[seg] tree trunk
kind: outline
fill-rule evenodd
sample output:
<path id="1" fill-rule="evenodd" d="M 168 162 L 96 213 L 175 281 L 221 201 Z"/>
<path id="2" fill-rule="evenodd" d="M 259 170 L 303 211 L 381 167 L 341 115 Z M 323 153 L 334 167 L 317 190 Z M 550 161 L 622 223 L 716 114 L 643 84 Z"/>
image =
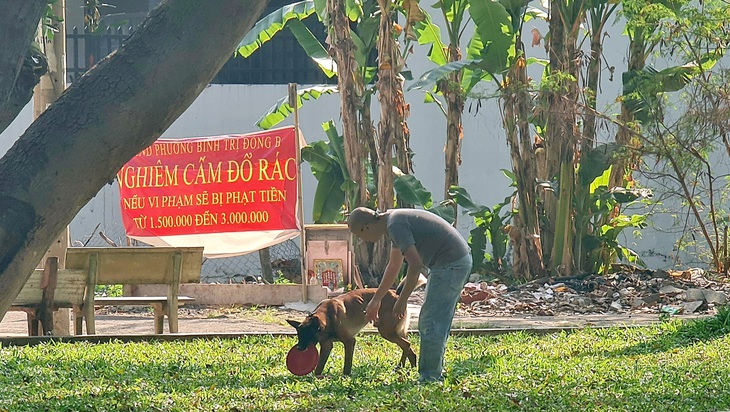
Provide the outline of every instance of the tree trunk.
<path id="1" fill-rule="evenodd" d="M 398 78 L 398 59 L 397 44 L 394 44 L 392 22 L 388 0 L 379 0 L 380 10 L 380 21 L 378 43 L 378 80 L 376 85 L 381 112 L 378 127 L 378 136 L 379 140 L 377 169 L 378 179 L 378 209 L 384 211 L 394 207 L 393 167 L 394 148 L 397 141 L 402 141 L 404 133 L 404 99 L 401 84 Z"/>
<path id="2" fill-rule="evenodd" d="M 576 50 L 577 38 L 580 16 L 571 16 L 574 20 L 568 21 L 561 11 L 561 5 L 555 1 L 551 5 L 550 32 L 550 73 L 555 76 L 556 87 L 548 92 L 547 137 L 545 142 L 548 156 L 547 167 L 549 179 L 558 177 L 559 187 L 557 199 L 549 193 L 545 198 L 546 212 L 550 228 L 554 235 L 551 240 L 549 261 L 551 269 L 557 269 L 560 274 L 567 275 L 573 272 L 574 266 L 573 254 L 574 226 L 573 199 L 575 184 L 575 172 L 576 150 L 581 142 L 576 123 L 576 111 L 578 94 L 577 81 L 579 77 Z M 575 8 L 573 4 L 562 5 L 568 11 Z M 569 76 L 577 80 L 569 80 Z M 576 2 L 582 0 L 570 0 Z"/>
<path id="3" fill-rule="evenodd" d="M 560 92 L 556 90 L 546 90 L 545 95 L 546 106 L 544 110 L 545 124 L 545 181 L 552 182 L 557 180 L 562 160 L 560 146 L 562 135 L 560 128 L 560 117 L 558 111 L 563 110 Z M 564 49 L 564 32 L 559 11 L 559 6 L 551 3 L 551 9 L 549 25 L 549 45 L 550 73 L 554 74 L 560 71 L 564 71 L 564 66 L 559 63 L 563 58 L 562 53 Z M 543 224 L 542 233 L 542 242 L 545 261 L 550 263 L 553 250 L 558 204 L 558 191 L 541 191 L 546 219 Z"/>
<path id="4" fill-rule="evenodd" d="M 378 44 L 378 76 L 377 87 L 381 113 L 378 128 L 378 155 L 377 170 L 378 182 L 377 186 L 378 200 L 378 209 L 384 211 L 395 207 L 393 163 L 394 157 L 405 164 L 398 164 L 399 168 L 405 167 L 404 173 L 410 173 L 409 158 L 398 151 L 407 151 L 407 142 L 406 109 L 401 79 L 399 75 L 403 64 L 400 57 L 398 44 L 394 37 L 391 4 L 390 0 L 378 0 L 380 11 L 380 18 Z M 381 277 L 389 257 L 390 242 L 385 238 L 374 245 L 372 267 Z"/>
<path id="5" fill-rule="evenodd" d="M 0 39 L 4 39 L 0 48 L 0 133 L 5 130 L 30 99 L 34 87 L 45 70 L 45 59 L 39 51 L 31 52 L 31 45 L 41 17 L 47 5 L 47 0 L 0 0 Z M 37 64 L 33 63 L 33 58 L 38 59 Z"/>
<path id="6" fill-rule="evenodd" d="M 330 38 L 331 53 L 337 64 L 338 72 L 338 85 L 341 102 L 341 112 L 343 127 L 344 146 L 347 159 L 347 167 L 351 178 L 359 187 L 358 198 L 353 201 L 348 198 L 348 209 L 351 210 L 364 204 L 367 198 L 367 185 L 363 154 L 365 142 L 359 132 L 358 110 L 362 105 L 362 100 L 364 87 L 355 56 L 355 46 L 350 34 L 350 28 L 344 0 L 327 0 L 327 6 L 331 31 Z"/>
<path id="7" fill-rule="evenodd" d="M 601 70 L 601 59 L 603 52 L 603 44 L 602 40 L 604 33 L 603 29 L 608 18 L 612 13 L 613 7 L 606 9 L 599 15 L 593 14 L 595 10 L 591 11 L 590 40 L 590 57 L 587 74 L 587 92 L 585 96 L 587 109 L 584 116 L 583 134 L 580 151 L 580 159 L 582 165 L 585 161 L 596 144 L 597 97 Z M 586 235 L 593 235 L 588 224 L 591 215 L 589 202 L 590 198 L 590 188 L 578 185 L 575 204 L 578 205 L 576 213 L 576 226 L 575 253 L 578 271 L 582 272 L 588 269 L 589 263 L 583 248 L 583 240 Z"/>
<path id="8" fill-rule="evenodd" d="M 366 95 L 364 99 L 364 103 L 359 112 L 359 130 L 365 142 L 366 151 L 370 165 L 378 165 L 378 142 L 372 117 L 371 104 L 371 95 Z M 378 187 L 378 176 L 375 172 L 372 177 L 373 179 L 373 187 Z M 367 203 L 368 198 L 363 203 L 363 204 Z"/>
<path id="9" fill-rule="evenodd" d="M 368 198 L 366 164 L 366 155 L 369 153 L 371 163 L 377 154 L 374 149 L 376 145 L 370 113 L 369 100 L 364 94 L 364 86 L 361 72 L 355 57 L 355 46 L 350 33 L 350 23 L 347 17 L 345 0 L 327 0 L 330 33 L 329 37 L 330 53 L 338 66 L 338 86 L 341 102 L 341 114 L 343 126 L 343 138 L 348 170 L 351 178 L 357 185 L 358 189 L 355 199 L 346 199 L 346 206 L 348 210 L 367 204 Z M 372 269 L 372 246 L 362 242 L 355 242 L 355 263 L 360 268 L 363 282 L 372 287 L 378 279 L 371 275 L 378 272 Z"/>
<path id="10" fill-rule="evenodd" d="M 459 184 L 459 175 L 458 170 L 461 163 L 461 147 L 463 135 L 462 118 L 464 107 L 464 95 L 461 88 L 462 74 L 462 70 L 451 72 L 448 77 L 439 83 L 439 88 L 445 98 L 447 105 L 447 132 L 445 150 L 445 166 L 444 199 L 449 199 L 449 187 Z M 453 62 L 461 60 L 461 52 L 458 45 L 450 44 L 448 51 L 448 61 Z M 455 219 L 457 215 L 455 212 Z"/>
<path id="11" fill-rule="evenodd" d="M 596 141 L 596 98 L 598 94 L 598 85 L 600 76 L 602 48 L 601 37 L 602 31 L 598 33 L 592 33 L 591 40 L 591 50 L 587 76 L 587 87 L 588 91 L 585 95 L 587 109 L 584 116 L 583 137 L 581 147 L 581 158 L 585 158 L 594 146 Z"/>
<path id="12" fill-rule="evenodd" d="M 0 314 L 4 314 L 49 246 L 83 206 L 107 183 L 112 181 L 120 168 L 135 155 L 155 141 L 166 129 L 195 99 L 209 83 L 266 6 L 267 1 L 209 0 L 204 3 L 193 0 L 170 0 L 154 10 L 142 26 L 112 54 L 76 82 L 31 125 L 0 162 Z"/>
<path id="13" fill-rule="evenodd" d="M 507 136 L 507 142 L 510 149 L 512 168 L 516 178 L 517 188 L 518 214 L 513 221 L 513 225 L 508 228 L 508 234 L 513 247 L 513 275 L 519 280 L 528 281 L 543 275 L 544 268 L 538 212 L 540 208 L 536 191 L 537 176 L 539 167 L 537 162 L 544 161 L 544 147 L 534 147 L 529 125 L 529 119 L 532 114 L 524 54 L 524 46 L 519 35 L 515 41 L 518 57 L 517 62 L 510 68 L 507 81 L 508 87 L 502 95 L 503 121 Z"/>
<path id="14" fill-rule="evenodd" d="M 621 112 L 618 119 L 621 126 L 618 130 L 615 139 L 617 144 L 628 147 L 639 146 L 638 140 L 631 137 L 640 131 L 634 115 L 622 100 L 621 105 Z M 646 60 L 646 46 L 644 38 L 645 35 L 643 29 L 637 28 L 633 39 L 630 40 L 629 47 L 629 58 L 627 72 L 636 72 L 640 71 L 644 68 Z M 611 173 L 609 183 L 609 188 L 623 186 L 624 179 L 627 174 L 636 160 L 632 160 L 631 154 L 626 157 L 619 157 L 613 167 Z"/>

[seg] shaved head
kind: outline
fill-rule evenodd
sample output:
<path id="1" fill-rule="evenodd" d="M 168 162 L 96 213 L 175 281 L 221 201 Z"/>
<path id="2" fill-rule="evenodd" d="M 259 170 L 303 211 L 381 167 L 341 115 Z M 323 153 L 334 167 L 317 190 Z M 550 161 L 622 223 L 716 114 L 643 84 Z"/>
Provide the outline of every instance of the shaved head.
<path id="1" fill-rule="evenodd" d="M 347 224 L 350 231 L 354 233 L 360 231 L 367 225 L 375 221 L 378 217 L 377 212 L 373 210 L 366 207 L 358 207 L 352 211 L 349 215 Z"/>

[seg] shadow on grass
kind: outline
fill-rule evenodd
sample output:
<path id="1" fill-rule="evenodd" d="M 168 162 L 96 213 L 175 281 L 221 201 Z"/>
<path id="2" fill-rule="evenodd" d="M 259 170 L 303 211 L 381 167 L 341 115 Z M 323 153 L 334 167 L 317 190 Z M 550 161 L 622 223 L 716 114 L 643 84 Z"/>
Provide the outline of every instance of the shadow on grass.
<path id="1" fill-rule="evenodd" d="M 684 346 L 691 345 L 698 342 L 706 342 L 720 338 L 730 333 L 730 306 L 720 307 L 717 315 L 707 318 L 698 319 L 681 323 L 675 328 L 664 326 L 657 326 L 660 328 L 665 329 L 653 339 L 643 342 L 618 350 L 605 353 L 609 356 L 621 356 L 640 355 L 665 351 Z"/>
<path id="2" fill-rule="evenodd" d="M 493 355 L 483 353 L 481 354 L 451 362 L 448 366 L 451 370 L 452 377 L 473 376 L 481 371 L 488 370 L 496 363 L 497 357 Z"/>

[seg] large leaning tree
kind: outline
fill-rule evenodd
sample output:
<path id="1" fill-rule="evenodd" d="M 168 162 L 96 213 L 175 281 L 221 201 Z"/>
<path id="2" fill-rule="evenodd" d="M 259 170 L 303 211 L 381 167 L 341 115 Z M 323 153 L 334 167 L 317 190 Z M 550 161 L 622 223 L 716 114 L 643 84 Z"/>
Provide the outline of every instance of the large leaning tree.
<path id="1" fill-rule="evenodd" d="M 262 0 L 167 0 L 151 12 L 144 24 L 113 53 L 79 79 L 31 125 L 0 161 L 0 317 L 4 315 L 47 249 L 78 212 L 118 171 L 126 162 L 157 139 L 189 106 L 209 83 L 233 52 L 239 42 L 256 21 L 269 1 Z M 27 1 L 3 1 L 3 16 L 23 17 Z M 27 36 L 20 36 L 24 45 L 2 45 L 0 53 L 17 48 L 24 53 L 29 43 Z M 0 84 L 0 102 L 6 101 L 13 88 Z M 24 18 L 26 32 L 32 33 L 40 21 Z M 8 66 L 8 61 L 0 61 L 0 68 Z M 17 51 L 6 58 L 17 59 Z"/>

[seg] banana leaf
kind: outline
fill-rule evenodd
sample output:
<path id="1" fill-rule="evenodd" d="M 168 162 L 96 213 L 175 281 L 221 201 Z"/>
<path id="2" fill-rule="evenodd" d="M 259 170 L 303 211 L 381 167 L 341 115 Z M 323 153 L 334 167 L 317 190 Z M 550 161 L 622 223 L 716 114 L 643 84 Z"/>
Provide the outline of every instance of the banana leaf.
<path id="1" fill-rule="evenodd" d="M 308 163 L 318 183 L 315 193 L 313 205 L 313 220 L 317 223 L 331 223 L 336 222 L 345 199 L 345 193 L 342 188 L 345 183 L 345 179 L 342 175 L 341 170 L 336 159 L 331 156 L 330 145 L 325 142 L 319 141 L 302 148 L 302 159 Z"/>
<path id="2" fill-rule="evenodd" d="M 497 2 L 489 1 L 472 1 L 470 4 L 469 12 L 476 25 L 476 31 L 484 44 L 481 56 L 484 62 L 483 69 L 490 73 L 495 74 L 501 73 L 509 67 L 508 63 L 509 59 L 514 53 L 514 40 L 515 34 L 512 28 L 512 23 L 508 12 L 503 5 Z"/>
<path id="3" fill-rule="evenodd" d="M 283 29 L 287 22 L 293 19 L 302 20 L 316 12 L 314 1 L 308 0 L 299 2 L 287 5 L 271 13 L 262 19 L 258 21 L 237 46 L 237 50 L 244 58 L 249 56 L 261 47 L 261 45 L 270 40 L 277 33 Z"/>
<path id="4" fill-rule="evenodd" d="M 433 203 L 431 194 L 414 175 L 402 175 L 396 177 L 394 180 L 394 188 L 396 193 L 399 198 L 407 203 L 418 206 L 421 206 L 427 209 L 431 207 Z"/>
<path id="5" fill-rule="evenodd" d="M 287 25 L 308 56 L 320 67 L 327 77 L 331 78 L 337 74 L 337 68 L 336 63 L 319 41 L 303 23 L 299 20 L 291 20 Z"/>
<path id="6" fill-rule="evenodd" d="M 323 174 L 318 183 L 315 193 L 313 204 L 313 217 L 314 223 L 320 224 L 335 223 L 340 215 L 340 211 L 345 199 L 345 192 L 341 189 L 342 183 L 334 174 Z"/>
<path id="7" fill-rule="evenodd" d="M 491 209 L 486 206 L 482 205 L 478 205 L 474 203 L 469 194 L 464 188 L 457 186 L 451 186 L 449 189 L 449 196 L 455 200 L 457 204 L 469 212 L 469 214 L 474 216 L 483 214 L 491 211 Z"/>
<path id="8" fill-rule="evenodd" d="M 353 22 L 357 22 L 363 15 L 362 0 L 345 0 L 347 18 Z"/>
<path id="9" fill-rule="evenodd" d="M 441 39 L 441 35 L 439 26 L 433 23 L 428 13 L 423 12 L 426 18 L 421 21 L 414 22 L 412 29 L 412 34 L 406 34 L 414 37 L 420 45 L 430 44 L 431 48 L 428 53 L 428 58 L 439 66 L 447 63 L 448 59 L 445 52 L 446 46 Z"/>
<path id="10" fill-rule="evenodd" d="M 476 69 L 482 64 L 482 60 L 460 60 L 437 67 L 426 72 L 415 82 L 408 87 L 409 91 L 413 89 L 431 89 L 440 80 L 449 75 L 450 73 L 461 70 L 465 68 Z"/>
<path id="11" fill-rule="evenodd" d="M 443 202 L 438 205 L 427 209 L 426 210 L 439 216 L 451 224 L 453 224 L 455 217 L 455 213 L 453 205 L 447 202 Z"/>
<path id="12" fill-rule="evenodd" d="M 650 121 L 654 113 L 661 115 L 659 108 L 659 96 L 664 93 L 675 92 L 680 90 L 703 71 L 711 70 L 723 55 L 716 51 L 711 51 L 700 56 L 697 62 L 692 62 L 679 66 L 670 67 L 659 71 L 650 66 L 646 66 L 641 70 L 624 72 L 622 76 L 623 86 L 623 100 L 625 105 L 642 124 Z"/>
<path id="13" fill-rule="evenodd" d="M 608 143 L 599 145 L 590 151 L 580 164 L 578 174 L 580 185 L 587 188 L 593 181 L 604 173 L 615 161 L 614 159 L 625 150 L 623 146 L 613 143 Z"/>
<path id="14" fill-rule="evenodd" d="M 275 126 L 285 119 L 293 112 L 293 108 L 289 104 L 288 95 L 276 101 L 278 102 L 272 107 L 256 122 L 256 126 L 266 130 Z M 297 94 L 297 104 L 300 108 L 305 101 L 315 100 L 323 95 L 327 95 L 339 92 L 336 86 L 314 86 L 308 88 L 298 89 Z"/>
<path id="15" fill-rule="evenodd" d="M 493 78 L 491 73 L 479 67 L 467 67 L 463 69 L 462 80 L 462 88 L 467 95 L 472 91 L 477 84 L 483 80 L 490 80 Z M 468 44 L 467 49 L 467 60 L 481 60 L 481 55 L 485 46 L 480 37 L 478 32 L 475 32 Z"/>
<path id="16" fill-rule="evenodd" d="M 329 140 L 330 153 L 340 167 L 340 171 L 343 177 L 344 181 L 341 188 L 346 195 L 346 198 L 353 204 L 356 200 L 359 187 L 357 183 L 351 179 L 349 172 L 347 168 L 347 164 L 344 146 L 344 140 L 343 136 L 339 134 L 333 121 L 331 120 L 321 125 Z"/>
<path id="17" fill-rule="evenodd" d="M 257 22 L 240 43 L 237 47 L 237 52 L 245 58 L 251 55 L 265 43 L 270 40 L 285 27 L 289 28 L 306 53 L 323 71 L 330 78 L 336 74 L 336 64 L 319 41 L 301 21 L 314 14 L 320 5 L 314 5 L 320 1 L 305 0 L 300 2 L 287 5 L 271 13 Z"/>
<path id="18" fill-rule="evenodd" d="M 335 122 L 331 120 L 323 124 L 322 127 L 326 134 L 330 143 L 330 149 L 334 154 L 343 176 L 347 180 L 351 179 L 348 171 L 346 157 L 344 149 L 344 138 L 338 132 L 334 123 Z"/>
<path id="19" fill-rule="evenodd" d="M 308 163 L 315 177 L 319 178 L 320 174 L 329 172 L 336 167 L 336 162 L 329 153 L 329 146 L 327 142 L 322 141 L 318 141 L 302 148 L 302 159 Z"/>

